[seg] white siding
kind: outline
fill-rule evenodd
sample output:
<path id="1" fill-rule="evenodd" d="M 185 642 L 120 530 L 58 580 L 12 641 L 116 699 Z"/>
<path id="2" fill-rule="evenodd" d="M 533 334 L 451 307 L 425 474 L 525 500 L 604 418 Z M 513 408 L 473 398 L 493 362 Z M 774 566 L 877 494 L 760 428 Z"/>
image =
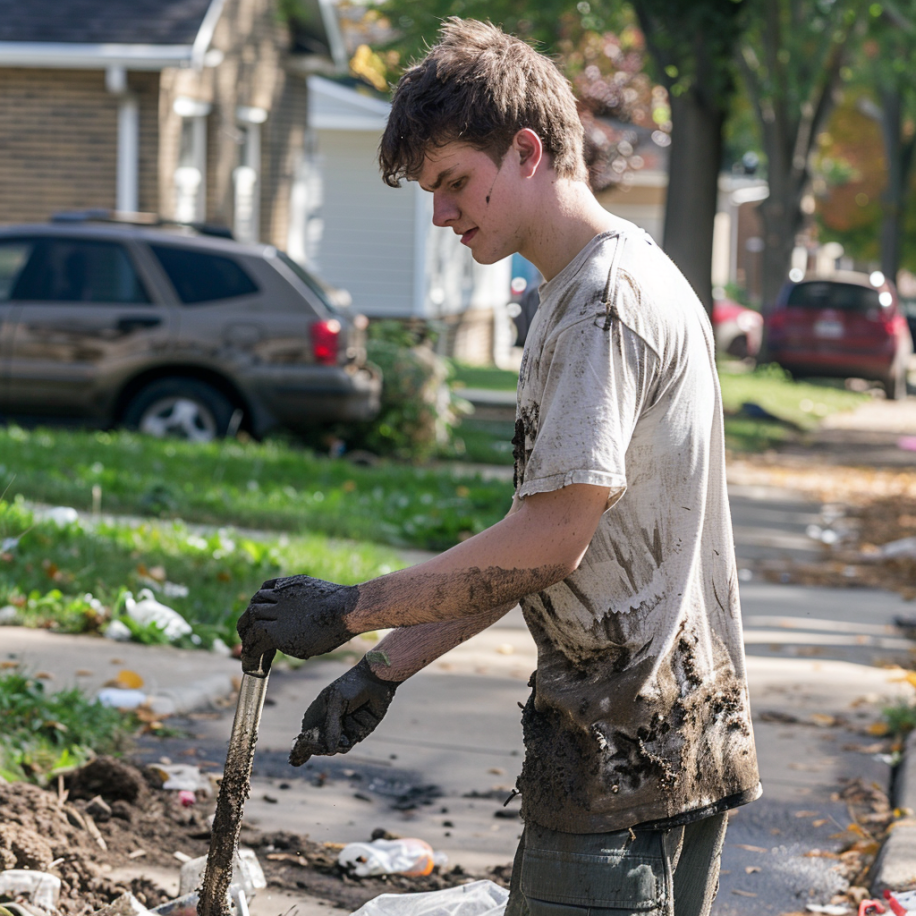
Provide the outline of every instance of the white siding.
<path id="1" fill-rule="evenodd" d="M 379 134 L 360 131 L 317 130 L 318 146 L 323 168 L 323 232 L 314 266 L 330 284 L 349 290 L 354 309 L 369 316 L 407 317 L 420 314 L 421 303 L 414 303 L 415 213 L 415 191 L 413 187 L 389 188 L 380 179 L 376 157 Z"/>

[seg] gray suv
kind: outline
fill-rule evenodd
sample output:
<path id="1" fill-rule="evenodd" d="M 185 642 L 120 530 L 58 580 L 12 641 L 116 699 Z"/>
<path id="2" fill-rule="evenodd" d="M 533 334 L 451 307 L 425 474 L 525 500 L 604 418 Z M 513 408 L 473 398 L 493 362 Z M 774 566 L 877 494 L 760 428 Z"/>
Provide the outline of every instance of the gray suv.
<path id="1" fill-rule="evenodd" d="M 345 294 L 332 290 L 277 249 L 267 245 L 244 245 L 184 228 L 172 230 L 68 216 L 49 224 L 0 227 L 0 416 L 63 419 L 96 426 L 121 425 L 158 436 L 173 435 L 202 442 L 243 428 L 258 437 L 276 426 L 299 432 L 327 421 L 370 421 L 380 408 L 381 375 L 365 362 L 365 317 L 348 313 Z"/>

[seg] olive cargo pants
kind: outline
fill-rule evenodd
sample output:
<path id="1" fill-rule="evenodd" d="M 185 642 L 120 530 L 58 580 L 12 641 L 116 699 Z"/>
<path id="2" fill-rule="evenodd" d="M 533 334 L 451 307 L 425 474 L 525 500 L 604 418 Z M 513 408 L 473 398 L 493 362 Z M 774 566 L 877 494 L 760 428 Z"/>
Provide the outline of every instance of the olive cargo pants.
<path id="1" fill-rule="evenodd" d="M 566 834 L 527 824 L 515 857 L 506 916 L 708 916 L 718 888 L 719 865 L 727 823 L 727 813 L 723 813 L 668 830 L 629 830 L 600 834 Z"/>

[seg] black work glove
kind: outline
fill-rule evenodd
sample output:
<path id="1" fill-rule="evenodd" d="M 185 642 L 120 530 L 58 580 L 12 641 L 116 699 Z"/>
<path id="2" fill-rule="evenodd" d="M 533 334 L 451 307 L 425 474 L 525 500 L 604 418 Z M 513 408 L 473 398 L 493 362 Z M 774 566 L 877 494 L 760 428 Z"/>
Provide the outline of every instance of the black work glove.
<path id="1" fill-rule="evenodd" d="M 301 660 L 332 651 L 356 635 L 347 629 L 343 619 L 354 607 L 358 599 L 358 587 L 340 585 L 303 575 L 265 581 L 237 623 L 237 630 L 242 640 L 241 660 L 244 673 L 263 675 L 261 657 L 267 657 L 268 666 L 275 649 Z"/>
<path id="2" fill-rule="evenodd" d="M 313 755 L 333 755 L 347 752 L 374 731 L 386 713 L 400 682 L 383 680 L 373 673 L 365 656 L 359 663 L 325 688 L 312 703 L 304 714 L 300 734 L 294 742 L 288 761 L 293 765 L 300 766 Z"/>

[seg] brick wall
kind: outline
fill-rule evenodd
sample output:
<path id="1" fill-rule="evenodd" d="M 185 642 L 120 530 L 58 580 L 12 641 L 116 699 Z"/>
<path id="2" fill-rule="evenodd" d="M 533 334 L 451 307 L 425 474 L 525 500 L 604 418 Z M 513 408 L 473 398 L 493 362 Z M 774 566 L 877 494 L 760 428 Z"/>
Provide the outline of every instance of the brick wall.
<path id="1" fill-rule="evenodd" d="M 160 210 L 169 215 L 174 211 L 173 176 L 177 161 L 180 118 L 172 112 L 175 98 L 182 96 L 209 103 L 213 107 L 207 118 L 206 218 L 216 223 L 232 226 L 234 211 L 233 171 L 239 163 L 239 135 L 236 112 L 239 105 L 267 110 L 267 120 L 261 127 L 260 211 L 260 239 L 285 248 L 287 242 L 290 194 L 296 162 L 302 151 L 307 114 L 305 76 L 287 73 L 285 63 L 289 40 L 286 28 L 278 19 L 275 0 L 227 0 L 211 46 L 224 54 L 220 66 L 197 73 L 188 69 L 163 72 L 160 117 L 162 140 L 160 164 Z"/>
<path id="2" fill-rule="evenodd" d="M 93 207 L 114 208 L 116 201 L 118 99 L 106 91 L 104 71 L 0 68 L 0 222 L 44 221 L 55 211 Z M 130 74 L 129 87 L 137 94 L 140 108 L 141 207 L 155 205 L 158 179 L 154 164 L 158 156 L 157 100 L 158 74 Z"/>

